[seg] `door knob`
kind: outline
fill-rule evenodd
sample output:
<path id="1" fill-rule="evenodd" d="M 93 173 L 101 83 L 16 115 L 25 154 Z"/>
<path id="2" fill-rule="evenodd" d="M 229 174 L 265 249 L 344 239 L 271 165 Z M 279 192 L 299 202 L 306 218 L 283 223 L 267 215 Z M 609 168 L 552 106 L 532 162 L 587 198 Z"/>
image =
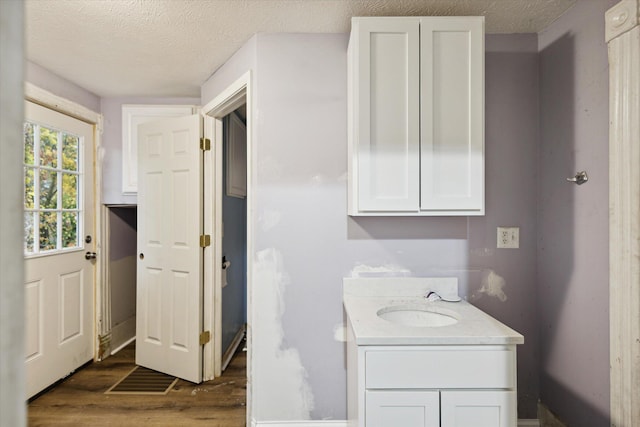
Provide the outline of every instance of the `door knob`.
<path id="1" fill-rule="evenodd" d="M 567 181 L 572 182 L 578 185 L 581 185 L 588 181 L 588 176 L 586 171 L 582 171 L 577 173 L 574 177 L 567 178 Z"/>
<path id="2" fill-rule="evenodd" d="M 85 255 L 85 259 L 90 260 L 95 259 L 97 258 L 97 254 L 94 252 L 86 252 Z"/>

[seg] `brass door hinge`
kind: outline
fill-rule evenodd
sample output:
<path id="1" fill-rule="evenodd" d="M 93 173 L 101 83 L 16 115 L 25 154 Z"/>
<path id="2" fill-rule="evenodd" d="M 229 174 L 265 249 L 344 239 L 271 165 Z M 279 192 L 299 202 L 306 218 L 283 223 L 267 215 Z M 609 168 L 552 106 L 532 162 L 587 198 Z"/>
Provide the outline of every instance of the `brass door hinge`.
<path id="1" fill-rule="evenodd" d="M 211 142 L 209 138 L 200 138 L 200 149 L 204 151 L 207 151 L 211 149 Z"/>
<path id="2" fill-rule="evenodd" d="M 211 336 L 210 335 L 210 331 L 205 331 L 201 333 L 199 337 L 199 343 L 200 345 L 204 345 L 207 344 L 210 340 Z"/>
<path id="3" fill-rule="evenodd" d="M 200 238 L 200 247 L 204 248 L 210 246 L 211 242 L 211 236 L 209 235 L 201 235 Z"/>

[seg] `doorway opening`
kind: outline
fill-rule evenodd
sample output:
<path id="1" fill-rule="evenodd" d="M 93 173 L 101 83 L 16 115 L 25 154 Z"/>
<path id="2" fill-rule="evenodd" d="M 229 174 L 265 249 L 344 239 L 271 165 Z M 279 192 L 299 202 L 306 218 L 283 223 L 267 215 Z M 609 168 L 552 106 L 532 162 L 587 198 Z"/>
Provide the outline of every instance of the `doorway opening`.
<path id="1" fill-rule="evenodd" d="M 247 220 L 246 195 L 246 104 L 243 104 L 223 118 L 222 192 L 222 229 L 221 316 L 222 333 L 221 340 L 222 361 L 221 370 L 225 370 L 239 346 L 244 340 L 247 321 L 247 277 L 246 273 L 247 245 L 246 232 Z"/>
<path id="2" fill-rule="evenodd" d="M 110 300 L 109 309 L 105 313 L 105 322 L 109 327 L 109 333 L 105 336 L 100 335 L 100 359 L 116 353 L 136 339 L 136 299 L 137 205 L 111 205 L 106 207 L 105 226 L 105 278 L 109 292 L 107 296 Z"/>
<path id="3" fill-rule="evenodd" d="M 207 266 L 205 261 L 204 321 L 205 327 L 210 326 L 218 340 L 209 350 L 205 345 L 205 373 L 207 370 L 207 360 L 213 360 L 212 371 L 219 375 L 218 369 L 222 366 L 222 317 L 226 314 L 223 305 L 226 301 L 222 286 L 223 280 L 223 258 L 229 238 L 223 234 L 224 200 L 223 175 L 236 173 L 230 184 L 240 181 L 244 186 L 244 211 L 244 248 L 240 250 L 244 259 L 245 285 L 242 311 L 246 326 L 246 376 L 247 380 L 246 395 L 246 424 L 250 425 L 252 421 L 252 326 L 252 305 L 251 301 L 252 287 L 252 223 L 252 110 L 251 72 L 247 71 L 202 108 L 205 138 L 209 138 L 213 141 L 224 141 L 224 135 L 234 127 L 228 124 L 225 129 L 225 122 L 237 121 L 232 117 L 239 118 L 243 125 L 245 134 L 244 145 L 240 144 L 239 150 L 234 149 L 223 152 L 224 144 L 212 144 L 212 150 L 205 155 L 205 164 L 210 163 L 212 167 L 205 171 L 205 230 L 213 235 L 214 260 Z M 242 153 L 235 162 L 239 166 L 223 170 L 226 158 L 223 154 L 236 154 Z M 207 357 L 208 350 L 212 352 L 212 357 Z M 225 178 L 225 188 L 229 185 Z M 227 274 L 227 284 L 231 275 Z M 229 288 L 234 285 L 228 284 L 225 289 Z M 214 286 L 207 286 L 208 282 Z"/>

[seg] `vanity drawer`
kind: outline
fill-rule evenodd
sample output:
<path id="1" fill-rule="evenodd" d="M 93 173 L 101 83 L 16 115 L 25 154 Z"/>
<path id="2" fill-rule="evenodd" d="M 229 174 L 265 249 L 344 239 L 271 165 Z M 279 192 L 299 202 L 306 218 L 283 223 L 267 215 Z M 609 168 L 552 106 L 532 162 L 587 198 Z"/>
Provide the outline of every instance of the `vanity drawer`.
<path id="1" fill-rule="evenodd" d="M 486 350 L 475 346 L 467 349 L 451 347 L 432 347 L 434 349 L 397 347 L 381 350 L 371 350 L 365 352 L 365 384 L 367 389 L 425 389 L 429 388 L 466 389 L 475 388 L 516 389 L 516 353 L 514 348 L 489 346 Z"/>

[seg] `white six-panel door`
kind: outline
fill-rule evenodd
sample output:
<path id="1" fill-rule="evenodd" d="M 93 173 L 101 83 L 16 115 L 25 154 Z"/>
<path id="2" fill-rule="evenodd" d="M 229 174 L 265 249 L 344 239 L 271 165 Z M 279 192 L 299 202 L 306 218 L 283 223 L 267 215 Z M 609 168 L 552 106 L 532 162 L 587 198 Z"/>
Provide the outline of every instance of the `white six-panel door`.
<path id="1" fill-rule="evenodd" d="M 202 380 L 202 352 L 198 336 L 202 329 L 202 251 L 199 240 L 202 227 L 202 157 L 199 142 L 202 131 L 202 121 L 199 114 L 140 125 L 138 131 L 138 230 L 136 360 L 137 364 L 197 383 Z"/>
<path id="2" fill-rule="evenodd" d="M 84 122 L 27 101 L 25 105 L 25 204 L 25 344 L 27 397 L 31 397 L 92 359 L 94 332 L 93 328 L 94 262 L 85 258 L 85 252 L 94 252 L 94 182 L 93 175 L 94 153 L 93 126 Z M 86 236 L 93 236 L 90 242 L 85 241 Z"/>

